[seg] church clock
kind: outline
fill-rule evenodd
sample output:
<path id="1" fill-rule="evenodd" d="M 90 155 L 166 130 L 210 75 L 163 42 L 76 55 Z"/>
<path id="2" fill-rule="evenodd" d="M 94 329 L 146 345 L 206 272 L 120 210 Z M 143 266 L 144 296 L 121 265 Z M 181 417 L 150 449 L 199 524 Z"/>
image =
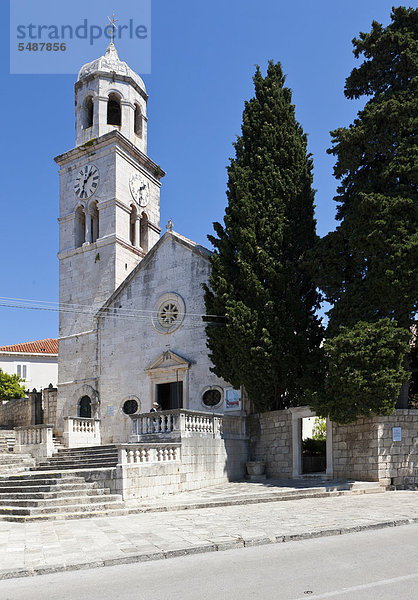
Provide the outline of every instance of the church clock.
<path id="1" fill-rule="evenodd" d="M 144 177 L 138 173 L 133 173 L 130 178 L 130 190 L 133 198 L 141 207 L 145 207 L 148 203 L 150 194 L 149 185 L 148 181 Z"/>
<path id="2" fill-rule="evenodd" d="M 74 185 L 74 191 L 77 197 L 81 199 L 86 199 L 93 195 L 97 188 L 99 184 L 100 178 L 99 169 L 94 165 L 90 164 L 83 167 L 79 172 Z"/>

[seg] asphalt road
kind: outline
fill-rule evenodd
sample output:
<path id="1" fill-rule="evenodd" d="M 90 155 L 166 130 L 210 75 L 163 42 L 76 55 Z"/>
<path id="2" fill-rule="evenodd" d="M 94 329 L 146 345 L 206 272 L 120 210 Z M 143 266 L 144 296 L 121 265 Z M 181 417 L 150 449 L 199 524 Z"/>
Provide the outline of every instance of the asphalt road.
<path id="1" fill-rule="evenodd" d="M 308 599 L 375 600 L 416 600 L 418 596 L 418 524 L 339 536 L 195 555 L 146 563 L 141 563 L 0 581 L 0 600 L 213 600 L 304 600 Z"/>

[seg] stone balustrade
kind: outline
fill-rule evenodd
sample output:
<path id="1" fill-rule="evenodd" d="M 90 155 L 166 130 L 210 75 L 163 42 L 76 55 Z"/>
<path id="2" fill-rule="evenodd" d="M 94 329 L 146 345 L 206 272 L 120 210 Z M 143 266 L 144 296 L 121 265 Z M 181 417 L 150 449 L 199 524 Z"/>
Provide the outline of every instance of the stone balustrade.
<path id="1" fill-rule="evenodd" d="M 164 411 L 166 412 L 152 413 L 148 413 L 132 416 L 132 435 L 152 435 L 158 433 L 170 433 L 179 429 L 178 422 L 179 415 L 174 413 L 176 411 Z"/>
<path id="2" fill-rule="evenodd" d="M 160 438 L 179 439 L 193 435 L 216 437 L 246 437 L 245 417 L 225 415 L 218 413 L 201 412 L 183 409 L 175 409 L 175 410 L 146 413 L 131 416 L 132 422 L 132 434 L 129 439 L 131 443 L 146 441 L 147 437 L 156 435 Z"/>
<path id="3" fill-rule="evenodd" d="M 66 417 L 64 420 L 64 442 L 67 447 L 74 447 L 93 446 L 101 444 L 100 427 L 100 420 L 95 418 L 75 417 Z"/>
<path id="4" fill-rule="evenodd" d="M 40 458 L 52 456 L 54 448 L 53 441 L 53 425 L 34 425 L 15 428 L 16 440 L 14 448 L 14 452 L 19 453 L 32 453 L 35 457 Z"/>
<path id="5" fill-rule="evenodd" d="M 162 443 L 160 444 L 118 445 L 118 465 L 135 465 L 155 463 L 163 463 L 179 461 L 181 457 L 181 444 L 166 444 Z"/>

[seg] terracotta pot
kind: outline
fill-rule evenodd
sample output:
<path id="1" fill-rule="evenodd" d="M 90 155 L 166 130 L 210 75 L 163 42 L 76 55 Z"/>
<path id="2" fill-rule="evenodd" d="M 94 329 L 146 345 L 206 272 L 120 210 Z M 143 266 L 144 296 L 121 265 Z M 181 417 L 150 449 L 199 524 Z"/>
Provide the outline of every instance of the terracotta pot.
<path id="1" fill-rule="evenodd" d="M 246 464 L 247 469 L 247 473 L 250 475 L 260 475 L 264 474 L 265 468 L 265 462 L 263 461 L 248 461 Z"/>

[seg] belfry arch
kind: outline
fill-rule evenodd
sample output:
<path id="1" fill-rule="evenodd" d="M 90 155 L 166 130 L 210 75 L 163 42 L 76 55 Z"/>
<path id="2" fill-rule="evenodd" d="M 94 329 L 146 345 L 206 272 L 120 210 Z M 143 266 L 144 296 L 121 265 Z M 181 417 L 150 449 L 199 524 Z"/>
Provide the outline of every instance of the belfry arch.
<path id="1" fill-rule="evenodd" d="M 122 120 L 121 99 L 119 95 L 113 92 L 109 94 L 107 108 L 107 124 L 111 125 L 122 126 Z"/>

